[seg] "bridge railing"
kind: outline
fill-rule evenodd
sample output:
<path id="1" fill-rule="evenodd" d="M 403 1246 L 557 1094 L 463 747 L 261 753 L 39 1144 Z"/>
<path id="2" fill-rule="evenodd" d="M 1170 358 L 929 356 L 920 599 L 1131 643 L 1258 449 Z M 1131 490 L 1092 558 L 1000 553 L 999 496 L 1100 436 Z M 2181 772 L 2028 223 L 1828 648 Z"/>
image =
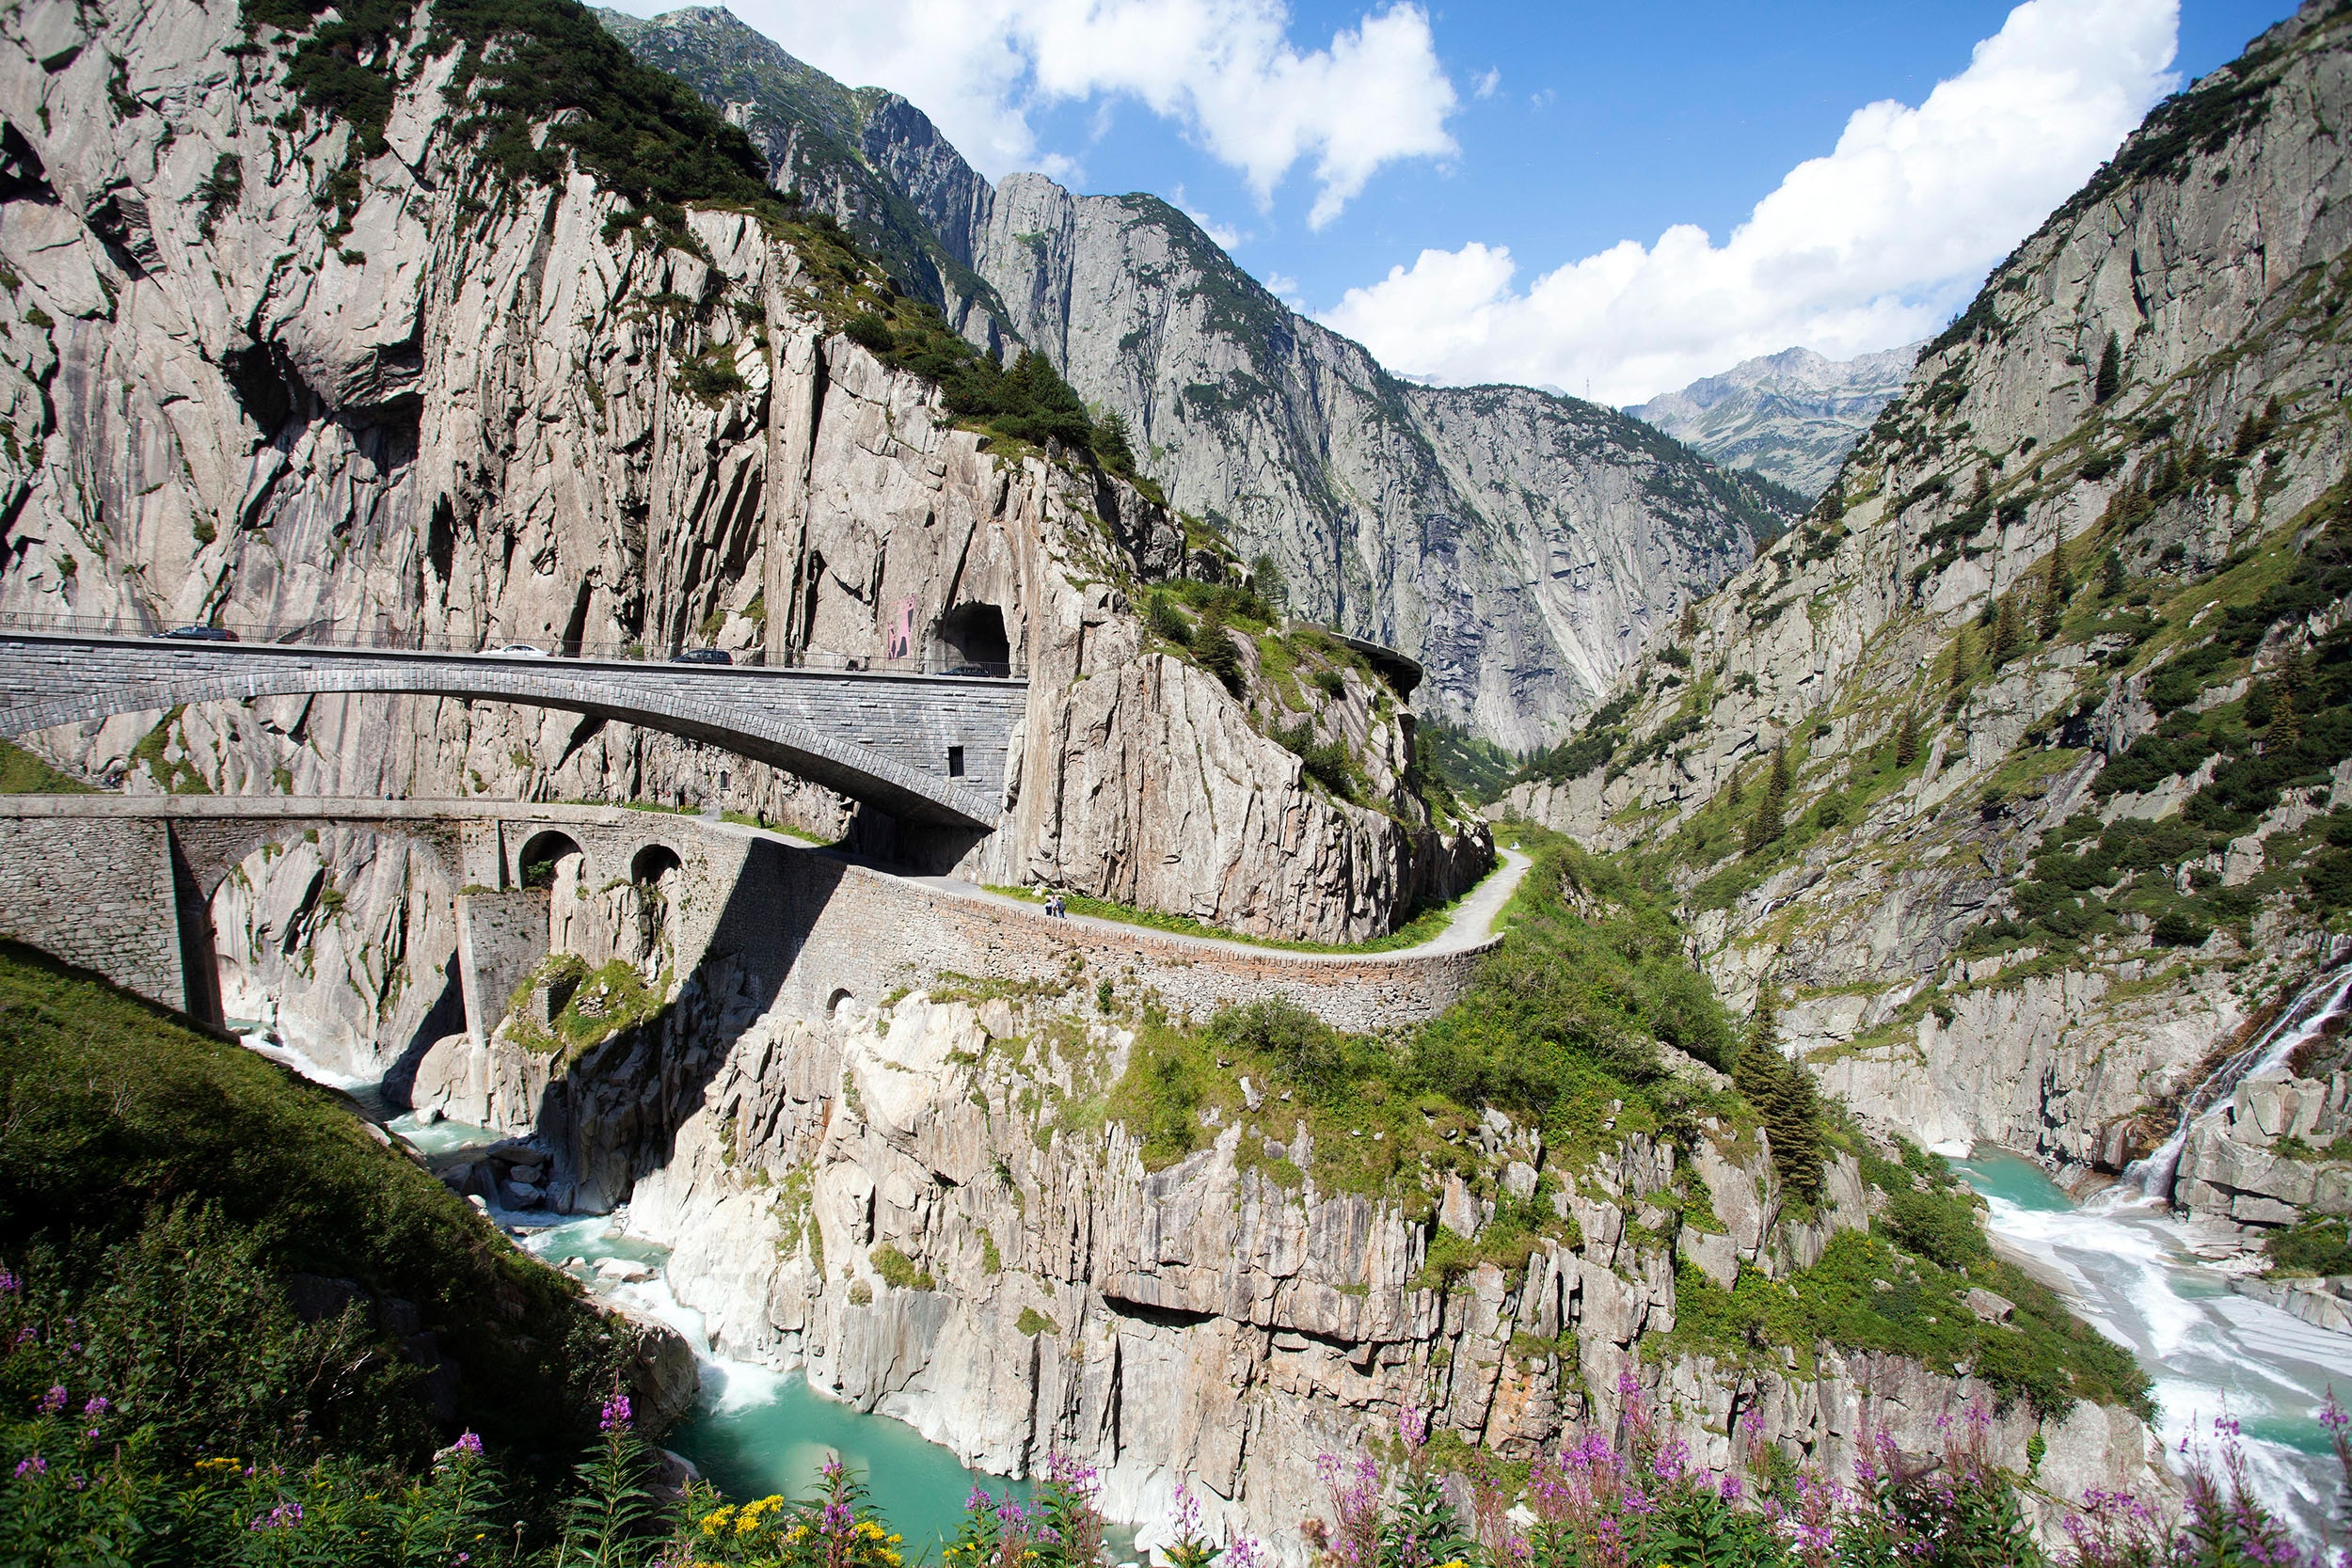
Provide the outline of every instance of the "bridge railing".
<path id="1" fill-rule="evenodd" d="M 226 632 L 235 642 L 260 645 L 659 663 L 691 661 L 707 647 L 690 643 L 672 650 L 638 641 L 530 639 L 487 632 L 448 636 L 381 623 L 363 625 L 321 618 L 292 625 L 217 619 L 204 624 L 205 630 Z M 739 668 L 782 668 L 894 673 L 920 673 L 982 677 L 1020 677 L 1025 673 L 1014 662 L 975 660 L 931 651 L 895 658 L 797 649 L 774 658 L 764 648 L 726 649 L 727 664 Z M 0 632 L 26 632 L 86 637 L 168 639 L 190 630 L 135 613 L 91 616 L 0 610 Z"/>

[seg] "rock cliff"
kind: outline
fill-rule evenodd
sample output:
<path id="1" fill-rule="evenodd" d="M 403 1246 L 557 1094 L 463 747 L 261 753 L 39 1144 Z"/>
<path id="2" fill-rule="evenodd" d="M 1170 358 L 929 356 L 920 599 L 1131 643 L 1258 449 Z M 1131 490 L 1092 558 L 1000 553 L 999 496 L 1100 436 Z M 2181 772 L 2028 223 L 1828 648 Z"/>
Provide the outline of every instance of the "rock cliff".
<path id="1" fill-rule="evenodd" d="M 649 23 L 607 16 L 644 60 L 677 74 L 743 124 L 769 155 L 776 181 L 818 198 L 890 253 L 927 257 L 906 277 L 983 342 L 1005 325 L 1052 360 L 1088 400 L 1122 416 L 1143 465 L 1177 505 L 1226 531 L 1246 557 L 1270 556 L 1301 610 L 1421 657 L 1430 669 L 1432 709 L 1516 748 L 1555 738 L 1661 622 L 1725 577 L 1796 510 L 1785 494 L 1714 467 L 1612 410 L 1520 388 L 1426 388 L 1392 379 L 1359 346 L 1294 312 L 1241 270 L 1186 216 L 1156 197 L 1076 197 L 1040 174 L 1017 174 L 992 187 L 911 103 L 883 91 L 842 88 L 716 8 L 673 11 Z"/>
<path id="2" fill-rule="evenodd" d="M 1645 856 L 1683 891 L 1710 971 L 1733 995 L 1772 995 L 1796 1050 L 1855 1107 L 1939 1144 L 1976 1139 L 2113 1169 L 2163 1138 L 2177 1102 L 2255 1014 L 2307 976 L 2343 895 L 2332 879 L 2352 790 L 2343 704 L 2345 489 L 2347 171 L 2333 130 L 2352 103 L 2352 18 L 2309 5 L 2225 68 L 2159 107 L 2103 170 L 1994 273 L 1971 309 L 1932 343 L 1806 520 L 1646 653 L 1579 737 L 1543 760 L 1508 806 L 1597 846 Z"/>
<path id="3" fill-rule="evenodd" d="M 1340 643 L 1240 617 L 1232 675 L 1143 626 L 1135 596 L 1158 578 L 1225 574 L 1156 503 L 1092 464 L 993 436 L 948 414 L 934 380 L 843 335 L 855 314 L 922 326 L 837 230 L 764 194 L 749 147 L 577 14 L 578 37 L 462 37 L 424 9 L 356 42 L 303 12 L 248 28 L 228 8 L 164 3 L 27 6 L 0 20 L 0 608 L 37 625 L 85 617 L 135 627 L 209 620 L 255 635 L 665 652 L 697 641 L 760 657 L 882 657 L 890 619 L 911 607 L 918 654 L 946 661 L 1010 657 L 1033 680 L 1000 831 L 979 847 L 896 844 L 993 881 L 1040 881 L 1293 938 L 1359 941 L 1485 864 L 1482 832 L 1434 826 L 1421 797 L 1403 700 Z M 132 787 L 657 800 L 754 812 L 891 849 L 886 826 L 855 822 L 821 791 L 695 745 L 594 719 L 434 700 L 317 697 L 132 717 L 42 739 L 51 755 Z M 338 884 L 360 998 L 423 994 L 396 873 Z M 284 862 L 234 914 L 244 960 L 282 980 L 265 954 L 319 889 L 319 867 Z M 487 97 L 493 67 L 563 47 L 581 89 L 534 121 Z M 1266 729 L 1271 719 L 1349 759 L 1338 794 Z M 613 161 L 609 128 L 675 143 L 654 172 Z M 316 63 L 348 47 L 385 94 L 376 104 Z"/>
<path id="4" fill-rule="evenodd" d="M 1645 1133 L 1606 1140 L 1588 1161 L 1492 1110 L 1471 1124 L 1458 1166 L 1385 1190 L 1355 1187 L 1319 1147 L 1305 1111 L 1242 1079 L 1190 1156 L 1157 1160 L 1111 1105 L 1152 1022 L 1084 1016 L 1057 999 L 905 999 L 818 1021 L 753 1013 L 723 974 L 700 975 L 673 1027 L 642 1032 L 554 1071 L 501 1033 L 485 1054 L 459 1036 L 437 1046 L 419 1082 L 419 1101 L 532 1134 L 557 1174 L 549 1201 L 626 1204 L 629 1232 L 669 1246 L 669 1286 L 703 1314 L 718 1354 L 788 1367 L 857 1407 L 899 1416 L 975 1465 L 1019 1475 L 1055 1447 L 1099 1460 L 1114 1516 L 1157 1520 L 1185 1476 L 1227 1521 L 1298 1559 L 1297 1520 L 1327 1507 L 1314 1456 L 1383 1442 L 1405 1408 L 1434 1412 L 1437 1431 L 1511 1458 L 1533 1457 L 1579 1419 L 1607 1426 L 1637 1393 L 1713 1466 L 1748 1466 L 1759 1442 L 1841 1474 L 1878 1430 L 1907 1451 L 1934 1451 L 1943 1421 L 1972 1402 L 2000 1406 L 1987 1439 L 1995 1461 L 2035 1474 L 2046 1498 L 2078 1498 L 2086 1487 L 2167 1490 L 2141 1423 L 2122 1409 L 2077 1400 L 2043 1418 L 1975 1379 L 1898 1355 L 1809 1347 L 1803 1370 L 1675 1337 L 1679 1301 L 1749 1273 L 1787 1280 L 1885 1202 L 1851 1155 L 1835 1162 L 1818 1205 L 1790 1207 L 1760 1137 L 1710 1124 L 1690 1153 Z M 1548 1210 L 1552 1231 L 1501 1263 L 1470 1251 L 1528 1198 Z M 519 1196 L 485 1173 L 459 1177 L 504 1202 Z M 1685 1060 L 1693 1089 L 1724 1082 Z"/>
<path id="5" fill-rule="evenodd" d="M 1920 344 L 1836 361 L 1801 347 L 1744 361 L 1730 370 L 1625 410 L 1723 466 L 1760 474 L 1812 500 L 1835 480 L 1846 456 L 1907 380 Z"/>

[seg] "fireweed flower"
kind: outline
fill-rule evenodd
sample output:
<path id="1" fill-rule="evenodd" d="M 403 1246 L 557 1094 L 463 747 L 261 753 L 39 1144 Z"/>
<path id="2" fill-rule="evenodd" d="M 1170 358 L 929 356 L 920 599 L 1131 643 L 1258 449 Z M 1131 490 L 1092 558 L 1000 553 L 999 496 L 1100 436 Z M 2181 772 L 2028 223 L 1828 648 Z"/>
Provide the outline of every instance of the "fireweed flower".
<path id="1" fill-rule="evenodd" d="M 111 1408 L 110 1402 L 103 1396 L 94 1396 L 87 1401 L 83 1408 L 83 1415 L 96 1417 L 102 1415 Z"/>
<path id="2" fill-rule="evenodd" d="M 14 1294 L 21 1289 L 21 1278 L 10 1271 L 0 1270 L 0 1294 Z"/>
<path id="3" fill-rule="evenodd" d="M 1398 1418 L 1399 1434 L 1408 1449 L 1418 1449 L 1425 1444 L 1429 1424 L 1429 1415 L 1409 1404 L 1400 1411 Z"/>
<path id="4" fill-rule="evenodd" d="M 630 1401 L 626 1394 L 616 1394 L 603 1403 L 600 1418 L 600 1432 L 609 1432 L 626 1426 L 630 1422 L 632 1415 Z"/>
<path id="5" fill-rule="evenodd" d="M 257 1515 L 248 1527 L 249 1530 L 259 1530 L 292 1528 L 300 1524 L 303 1517 L 303 1507 L 298 1501 L 282 1501 L 263 1514 Z"/>
<path id="6" fill-rule="evenodd" d="M 453 1446 L 460 1452 L 474 1455 L 483 1453 L 483 1443 L 478 1434 L 469 1430 L 461 1433 Z"/>
<path id="7" fill-rule="evenodd" d="M 54 1414 L 62 1411 L 67 1402 L 67 1391 L 63 1386 L 54 1386 L 38 1401 L 38 1408 L 42 1415 Z"/>
<path id="8" fill-rule="evenodd" d="M 15 1477 L 21 1480 L 30 1476 L 38 1476 L 45 1473 L 48 1466 L 44 1458 L 38 1452 L 20 1461 L 15 1467 Z"/>

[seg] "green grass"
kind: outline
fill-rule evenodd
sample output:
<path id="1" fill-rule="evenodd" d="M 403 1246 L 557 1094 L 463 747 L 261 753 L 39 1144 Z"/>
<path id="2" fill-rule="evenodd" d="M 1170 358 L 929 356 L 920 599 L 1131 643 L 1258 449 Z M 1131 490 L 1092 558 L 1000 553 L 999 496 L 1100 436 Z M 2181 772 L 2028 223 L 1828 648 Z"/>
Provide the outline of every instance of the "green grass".
<path id="1" fill-rule="evenodd" d="M 1418 946 L 1444 933 L 1460 903 L 1475 891 L 1474 887 L 1444 904 L 1421 908 L 1401 927 L 1361 943 L 1329 944 L 1260 936 L 1209 924 L 1183 915 L 1139 908 L 1078 894 L 1062 894 L 1071 912 L 1147 928 L 1277 950 L 1341 955 L 1387 953 Z M 1042 904 L 1045 894 L 1017 887 L 987 883 L 988 891 L 1033 904 Z"/>
<path id="2" fill-rule="evenodd" d="M 1688 1266 L 1677 1274 L 1677 1324 L 1673 1334 L 1643 1341 L 1652 1358 L 1708 1353 L 1742 1365 L 1779 1366 L 1782 1349 L 1809 1365 L 1817 1342 L 1824 1340 L 1844 1350 L 1909 1355 L 1938 1373 L 1965 1366 L 1994 1386 L 2003 1405 L 2022 1399 L 2043 1417 L 2062 1416 L 2076 1398 L 2122 1404 L 2147 1419 L 2155 1414 L 2148 1377 L 2126 1352 L 2071 1316 L 2055 1294 L 2014 1266 L 1981 1252 L 1955 1268 L 1898 1248 L 1884 1233 L 1843 1232 L 1831 1242 L 1819 1263 L 1778 1284 L 1746 1271 L 1728 1292 Z M 1966 1291 L 1979 1285 L 2016 1304 L 2010 1325 L 1980 1323 L 1963 1302 Z"/>
<path id="3" fill-rule="evenodd" d="M 80 779 L 54 768 L 33 753 L 6 739 L 0 739 L 0 794 L 77 794 L 97 793 L 94 787 Z"/>
<path id="4" fill-rule="evenodd" d="M 592 971 L 584 959 L 570 954 L 552 954 L 518 987 L 509 1005 L 506 1025 L 518 1045 L 537 1054 L 557 1056 L 567 1066 L 606 1041 L 656 1017 L 662 1009 L 672 975 L 666 971 L 650 986 L 630 963 L 616 958 Z M 525 1004 L 543 986 L 563 1004 L 553 1022 L 529 1017 Z"/>
<path id="5" fill-rule="evenodd" d="M 176 1222 L 185 1247 L 224 1281 L 297 1273 L 350 1280 L 379 1300 L 405 1300 L 463 1370 L 456 1391 L 460 1418 L 494 1441 L 533 1452 L 570 1443 L 594 1410 L 592 1395 L 616 1354 L 609 1332 L 572 1281 L 519 1253 L 482 1216 L 413 1161 L 374 1141 L 346 1103 L 235 1044 L 197 1031 L 139 1000 L 25 947 L 0 942 L 0 1102 L 8 1105 L 8 1132 L 0 1141 L 0 1254 L 76 1291 L 121 1275 L 153 1279 L 126 1262 L 158 1227 Z M 183 1370 L 234 1385 L 244 1375 L 227 1365 Z M 242 1352 L 188 1330 L 220 1357 Z M 395 1347 L 377 1344 L 371 1353 L 403 1365 Z"/>

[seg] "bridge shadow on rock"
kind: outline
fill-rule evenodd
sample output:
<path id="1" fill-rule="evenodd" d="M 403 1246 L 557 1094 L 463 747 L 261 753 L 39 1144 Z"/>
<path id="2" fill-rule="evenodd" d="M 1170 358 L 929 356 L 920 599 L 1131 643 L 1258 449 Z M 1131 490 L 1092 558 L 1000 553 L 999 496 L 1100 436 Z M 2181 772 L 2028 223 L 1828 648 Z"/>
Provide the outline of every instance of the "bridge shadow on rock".
<path id="1" fill-rule="evenodd" d="M 650 1018 L 622 1029 L 556 1068 L 539 1093 L 529 1135 L 554 1156 L 554 1174 L 547 1195 L 550 1209 L 569 1214 L 605 1212 L 627 1201 L 636 1183 L 671 1164 L 680 1126 L 699 1110 L 747 1029 L 781 1003 L 798 1003 L 800 1015 L 816 1022 L 834 999 L 856 993 L 805 960 L 810 942 L 850 867 L 834 854 L 752 838 L 702 953 L 675 996 Z"/>

